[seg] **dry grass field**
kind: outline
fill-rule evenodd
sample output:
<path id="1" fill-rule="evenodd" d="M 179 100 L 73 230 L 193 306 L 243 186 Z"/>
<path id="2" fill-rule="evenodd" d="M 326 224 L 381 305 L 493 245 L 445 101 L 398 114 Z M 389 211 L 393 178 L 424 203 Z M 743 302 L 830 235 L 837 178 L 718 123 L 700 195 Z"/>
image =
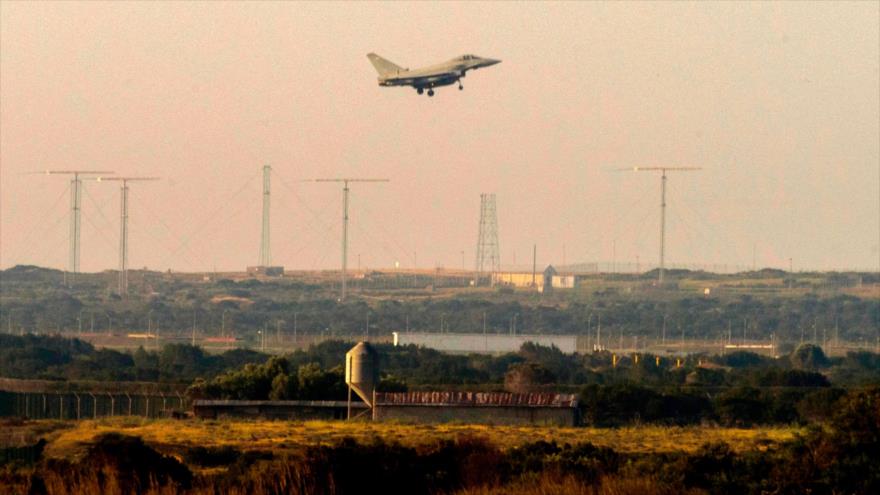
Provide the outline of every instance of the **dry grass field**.
<path id="1" fill-rule="evenodd" d="M 640 453 L 681 451 L 692 452 L 707 442 L 724 441 L 735 451 L 762 450 L 793 438 L 799 430 L 785 427 L 742 429 L 707 427 L 671 427 L 645 426 L 622 428 L 573 428 L 530 426 L 496 426 L 453 424 L 409 424 L 389 422 L 378 423 L 333 421 L 309 421 L 305 422 L 240 420 L 179 420 L 117 417 L 76 422 L 44 421 L 31 421 L 16 425 L 4 425 L 6 439 L 28 442 L 40 437 L 49 440 L 45 453 L 49 457 L 76 458 L 99 434 L 112 432 L 141 437 L 146 443 L 163 452 L 173 454 L 185 448 L 197 446 L 231 446 L 241 450 L 269 450 L 274 452 L 293 451 L 308 445 L 333 444 L 346 436 L 368 443 L 377 438 L 410 446 L 467 436 L 483 438 L 505 450 L 540 440 L 572 444 L 587 442 L 612 448 L 619 452 Z"/>

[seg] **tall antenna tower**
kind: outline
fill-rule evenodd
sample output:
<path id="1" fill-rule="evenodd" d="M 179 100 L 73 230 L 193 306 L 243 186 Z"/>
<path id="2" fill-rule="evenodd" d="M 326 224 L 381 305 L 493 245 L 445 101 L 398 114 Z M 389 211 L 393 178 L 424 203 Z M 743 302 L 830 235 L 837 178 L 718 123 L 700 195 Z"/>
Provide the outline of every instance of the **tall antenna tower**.
<path id="1" fill-rule="evenodd" d="M 128 291 L 128 246 L 129 248 L 128 235 L 129 231 L 128 224 L 129 217 L 128 210 L 128 193 L 129 191 L 128 182 L 135 181 L 154 181 L 160 179 L 156 177 L 109 177 L 105 178 L 99 177 L 95 181 L 121 181 L 120 194 L 120 234 L 119 257 L 118 292 L 120 296 L 125 296 Z"/>
<path id="2" fill-rule="evenodd" d="M 367 179 L 345 178 L 329 178 L 327 179 L 314 179 L 313 182 L 341 182 L 344 184 L 343 191 L 343 218 L 342 241 L 342 260 L 341 283 L 341 294 L 340 301 L 344 301 L 346 297 L 347 283 L 347 265 L 348 243 L 348 230 L 349 216 L 348 212 L 349 202 L 349 182 L 389 182 L 389 179 Z"/>
<path id="3" fill-rule="evenodd" d="M 81 175 L 106 174 L 112 174 L 115 172 L 109 171 L 75 170 L 46 170 L 45 175 L 72 175 L 70 204 L 71 208 L 70 217 L 69 244 L 69 259 L 68 270 L 65 274 L 65 285 L 72 285 L 74 280 L 75 274 L 79 272 L 80 260 L 81 213 L 82 187 L 82 180 Z"/>
<path id="4" fill-rule="evenodd" d="M 488 194 L 481 194 L 480 218 L 478 240 L 476 255 L 476 283 L 478 283 L 483 273 L 488 269 L 490 274 L 490 284 L 494 283 L 494 276 L 500 269 L 500 261 L 496 205 L 496 197 L 494 193 Z"/>
<path id="5" fill-rule="evenodd" d="M 666 171 L 692 171 L 701 170 L 701 167 L 636 167 L 630 168 L 618 169 L 624 171 L 648 172 L 655 171 L 661 171 L 661 227 L 659 265 L 658 284 L 662 285 L 664 281 L 665 259 L 665 246 L 666 202 Z"/>
<path id="6" fill-rule="evenodd" d="M 271 266 L 270 230 L 270 184 L 271 166 L 265 165 L 263 168 L 263 198 L 262 221 L 262 228 L 260 258 L 259 265 L 265 267 Z"/>

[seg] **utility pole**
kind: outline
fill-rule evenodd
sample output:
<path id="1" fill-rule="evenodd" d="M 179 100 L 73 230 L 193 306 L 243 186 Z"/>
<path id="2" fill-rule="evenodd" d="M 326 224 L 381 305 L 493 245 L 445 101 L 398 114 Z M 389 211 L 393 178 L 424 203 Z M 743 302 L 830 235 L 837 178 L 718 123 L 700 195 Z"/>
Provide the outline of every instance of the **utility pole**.
<path id="1" fill-rule="evenodd" d="M 701 167 L 636 167 L 630 168 L 618 169 L 622 171 L 661 171 L 661 213 L 660 258 L 658 280 L 658 284 L 662 285 L 664 281 L 665 261 L 665 243 L 666 221 L 666 183 L 667 179 L 666 175 L 667 171 L 690 171 L 701 170 Z"/>
<path id="2" fill-rule="evenodd" d="M 80 260 L 81 211 L 82 195 L 82 175 L 109 174 L 115 173 L 111 171 L 77 170 L 47 170 L 44 175 L 72 175 L 70 205 L 69 260 L 68 269 L 65 273 L 65 285 L 72 286 L 75 276 L 79 272 Z"/>
<path id="3" fill-rule="evenodd" d="M 118 292 L 120 296 L 125 296 L 128 291 L 128 235 L 129 231 L 128 224 L 129 219 L 128 208 L 128 193 L 129 191 L 128 182 L 133 181 L 154 181 L 160 179 L 156 177 L 99 177 L 94 180 L 99 182 L 104 181 L 121 181 L 120 226 L 119 263 L 118 286 Z"/>
<path id="4" fill-rule="evenodd" d="M 612 240 L 612 257 L 611 270 L 611 274 L 610 278 L 613 280 L 614 279 L 614 275 L 616 271 L 616 241 Z"/>
<path id="5" fill-rule="evenodd" d="M 327 179 L 314 179 L 313 182 L 341 182 L 344 184 L 343 191 L 343 218 L 342 241 L 342 262 L 341 285 L 341 292 L 340 301 L 344 301 L 346 297 L 348 240 L 348 230 L 349 216 L 348 212 L 349 206 L 349 182 L 389 182 L 389 179 L 368 179 L 346 178 L 329 178 Z"/>

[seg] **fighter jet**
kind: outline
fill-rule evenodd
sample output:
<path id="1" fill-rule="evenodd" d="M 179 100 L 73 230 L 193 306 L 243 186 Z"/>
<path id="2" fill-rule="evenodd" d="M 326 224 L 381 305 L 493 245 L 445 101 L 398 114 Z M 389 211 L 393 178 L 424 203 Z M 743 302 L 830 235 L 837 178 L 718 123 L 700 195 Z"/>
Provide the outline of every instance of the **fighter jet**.
<path id="1" fill-rule="evenodd" d="M 440 64 L 413 70 L 401 67 L 385 59 L 374 53 L 369 53 L 367 56 L 379 74 L 378 81 L 379 86 L 413 86 L 419 95 L 423 94 L 426 90 L 429 97 L 433 96 L 435 87 L 450 85 L 458 82 L 459 91 L 463 89 L 461 78 L 465 77 L 467 71 L 490 66 L 501 62 L 500 60 L 485 58 L 473 55 L 463 55 Z"/>

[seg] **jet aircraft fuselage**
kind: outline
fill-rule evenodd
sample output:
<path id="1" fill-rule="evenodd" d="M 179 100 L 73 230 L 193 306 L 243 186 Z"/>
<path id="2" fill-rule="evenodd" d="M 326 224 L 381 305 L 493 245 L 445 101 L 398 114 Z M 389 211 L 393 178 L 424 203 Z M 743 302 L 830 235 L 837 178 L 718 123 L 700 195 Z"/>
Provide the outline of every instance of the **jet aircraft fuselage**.
<path id="1" fill-rule="evenodd" d="M 399 66 L 373 53 L 367 55 L 379 74 L 378 80 L 379 86 L 413 86 L 420 95 L 427 90 L 428 96 L 433 96 L 435 87 L 451 85 L 457 82 L 462 90 L 461 80 L 469 70 L 473 70 L 497 64 L 500 60 L 480 57 L 473 55 L 463 55 L 442 63 L 422 68 L 410 70 Z"/>

